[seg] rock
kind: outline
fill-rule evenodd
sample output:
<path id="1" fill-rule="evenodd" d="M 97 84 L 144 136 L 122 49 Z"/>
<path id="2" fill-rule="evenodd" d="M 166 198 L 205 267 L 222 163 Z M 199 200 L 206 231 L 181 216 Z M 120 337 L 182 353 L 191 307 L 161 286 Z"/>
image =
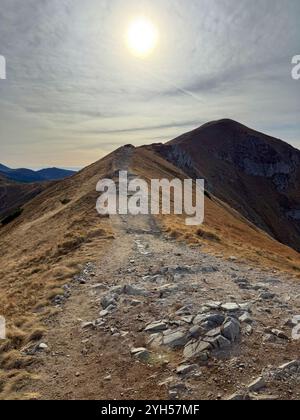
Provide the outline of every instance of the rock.
<path id="1" fill-rule="evenodd" d="M 116 297 L 118 297 L 114 294 L 115 295 L 108 295 L 104 296 L 101 300 L 101 305 L 104 310 L 108 308 L 110 306 L 117 306 L 117 301 Z"/>
<path id="2" fill-rule="evenodd" d="M 251 336 L 253 333 L 253 329 L 251 325 L 247 325 L 245 329 L 245 333 L 247 336 Z"/>
<path id="3" fill-rule="evenodd" d="M 227 318 L 223 326 L 222 327 L 222 335 L 229 340 L 229 341 L 234 342 L 239 338 L 240 332 L 240 325 L 238 321 L 234 318 Z"/>
<path id="4" fill-rule="evenodd" d="M 187 324 L 192 324 L 194 319 L 194 316 L 192 315 L 188 315 L 190 316 L 185 316 L 181 318 L 181 322 L 182 321 Z"/>
<path id="5" fill-rule="evenodd" d="M 142 361 L 146 361 L 148 360 L 150 356 L 150 352 L 145 348 L 135 348 L 131 349 L 131 354 L 136 358 Z"/>
<path id="6" fill-rule="evenodd" d="M 229 312 L 235 312 L 239 310 L 240 310 L 240 306 L 238 304 L 234 303 L 225 303 L 224 305 L 223 303 L 221 307 L 224 311 Z"/>
<path id="7" fill-rule="evenodd" d="M 222 302 L 216 301 L 210 301 L 212 302 L 208 302 L 204 305 L 207 307 L 213 310 L 216 310 L 220 308 L 222 304 Z"/>
<path id="8" fill-rule="evenodd" d="M 40 350 L 47 350 L 48 349 L 48 345 L 44 343 L 40 343 L 38 347 Z"/>
<path id="9" fill-rule="evenodd" d="M 249 395 L 248 393 L 244 393 L 238 392 L 234 394 L 227 398 L 228 401 L 245 401 L 250 399 Z"/>
<path id="10" fill-rule="evenodd" d="M 247 312 L 246 312 L 239 317 L 239 321 L 242 323 L 246 323 L 250 324 L 254 322 L 253 321 L 249 313 Z"/>
<path id="11" fill-rule="evenodd" d="M 104 380 L 107 381 L 111 381 L 112 380 L 112 376 L 110 375 L 106 375 L 108 376 L 104 377 Z"/>
<path id="12" fill-rule="evenodd" d="M 272 329 L 271 332 L 272 334 L 281 339 L 285 340 L 289 340 L 289 338 L 283 331 L 276 329 Z"/>
<path id="13" fill-rule="evenodd" d="M 243 303 L 239 304 L 241 310 L 248 312 L 251 312 L 251 302 L 245 302 L 247 303 Z"/>
<path id="14" fill-rule="evenodd" d="M 289 371 L 289 370 L 294 368 L 298 369 L 300 366 L 300 361 L 296 360 L 290 362 L 288 362 L 284 364 L 282 364 L 279 368 L 279 370 L 284 371 Z"/>
<path id="15" fill-rule="evenodd" d="M 248 391 L 251 392 L 257 392 L 266 387 L 266 383 L 263 377 L 259 377 L 253 382 L 247 386 Z"/>
<path id="16" fill-rule="evenodd" d="M 192 327 L 189 331 L 189 333 L 191 337 L 196 339 L 200 338 L 203 333 L 203 329 L 199 326 L 196 326 Z"/>
<path id="17" fill-rule="evenodd" d="M 198 368 L 198 366 L 194 364 L 192 365 L 182 365 L 177 367 L 176 373 L 179 375 L 186 375 L 192 372 Z"/>
<path id="18" fill-rule="evenodd" d="M 105 317 L 107 316 L 116 310 L 116 306 L 112 305 L 109 306 L 109 307 L 99 313 L 100 317 Z"/>
<path id="19" fill-rule="evenodd" d="M 203 267 L 201 268 L 201 272 L 204 274 L 211 274 L 219 271 L 220 270 L 216 267 L 212 266 L 206 266 L 208 267 Z"/>
<path id="20" fill-rule="evenodd" d="M 215 337 L 220 335 L 221 333 L 221 329 L 222 328 L 218 327 L 212 330 L 207 333 L 206 334 L 207 337 Z"/>
<path id="21" fill-rule="evenodd" d="M 115 286 L 110 289 L 110 291 L 112 294 L 116 294 L 119 295 L 123 294 L 124 288 L 124 286 L 118 285 L 119 286 Z"/>
<path id="22" fill-rule="evenodd" d="M 155 333 L 165 331 L 169 328 L 165 322 L 155 322 L 150 324 L 145 328 L 145 332 L 150 333 Z"/>
<path id="23" fill-rule="evenodd" d="M 179 316 L 182 315 L 191 315 L 192 313 L 192 306 L 190 305 L 186 305 L 188 306 L 185 306 L 179 309 L 179 310 L 174 314 Z"/>
<path id="24" fill-rule="evenodd" d="M 219 350 L 228 349 L 231 347 L 231 342 L 221 335 L 217 335 L 219 336 L 210 337 L 206 337 L 205 336 L 204 341 L 209 343 L 215 350 Z"/>
<path id="25" fill-rule="evenodd" d="M 123 293 L 132 296 L 143 296 L 145 297 L 149 295 L 150 293 L 144 289 L 142 289 L 132 285 L 125 285 L 123 289 Z"/>
<path id="26" fill-rule="evenodd" d="M 167 346 L 172 348 L 183 347 L 187 344 L 188 338 L 188 336 L 185 331 L 172 331 L 168 332 L 168 331 L 164 333 L 163 341 L 163 345 Z"/>
<path id="27" fill-rule="evenodd" d="M 91 284 L 90 289 L 96 291 L 107 290 L 107 286 L 102 283 L 98 283 L 96 284 L 92 285 Z"/>
<path id="28" fill-rule="evenodd" d="M 160 293 L 166 294 L 164 293 L 172 293 L 178 290 L 178 285 L 171 284 L 168 284 L 161 286 L 156 290 Z"/>
<path id="29" fill-rule="evenodd" d="M 260 299 L 265 300 L 270 300 L 274 299 L 276 295 L 274 293 L 268 292 L 264 292 L 260 294 L 259 297 Z"/>
<path id="30" fill-rule="evenodd" d="M 193 322 L 195 325 L 200 325 L 209 330 L 222 325 L 225 319 L 225 317 L 221 314 L 200 314 L 195 317 L 195 318 Z"/>
<path id="31" fill-rule="evenodd" d="M 212 347 L 209 343 L 199 340 L 200 341 L 193 340 L 188 343 L 185 347 L 184 352 L 184 356 L 185 360 L 197 359 L 200 358 L 204 361 L 208 359 L 208 353 L 212 348 Z"/>
<path id="32" fill-rule="evenodd" d="M 95 323 L 93 322 L 84 322 L 86 323 L 82 323 L 81 328 L 84 329 L 91 329 L 95 328 Z"/>
<path id="33" fill-rule="evenodd" d="M 152 346 L 150 347 L 156 348 L 162 345 L 163 343 L 163 338 L 162 334 L 158 333 L 154 334 L 152 334 L 147 341 L 147 345 Z"/>

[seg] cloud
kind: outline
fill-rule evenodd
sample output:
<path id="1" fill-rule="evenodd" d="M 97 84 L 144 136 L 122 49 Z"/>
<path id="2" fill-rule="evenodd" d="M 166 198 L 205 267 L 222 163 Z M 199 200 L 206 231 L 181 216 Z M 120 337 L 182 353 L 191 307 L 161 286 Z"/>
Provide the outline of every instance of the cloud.
<path id="1" fill-rule="evenodd" d="M 2 0 L 0 11 L 0 54 L 6 56 L 8 80 L 0 82 L 0 135 L 1 153 L 4 159 L 13 166 L 28 166 L 55 165 L 62 162 L 64 166 L 81 166 L 99 158 L 95 155 L 99 147 L 99 156 L 123 143 L 132 142 L 137 145 L 172 138 L 207 121 L 225 117 L 233 118 L 300 146 L 300 136 L 298 84 L 290 78 L 291 57 L 299 53 L 300 37 L 299 29 L 300 5 L 298 0 L 195 0 L 145 0 L 127 0 L 125 9 L 123 0 L 31 0 Z M 147 14 L 159 27 L 160 41 L 158 50 L 145 62 L 132 58 L 124 45 L 124 34 L 129 21 L 139 13 Z"/>

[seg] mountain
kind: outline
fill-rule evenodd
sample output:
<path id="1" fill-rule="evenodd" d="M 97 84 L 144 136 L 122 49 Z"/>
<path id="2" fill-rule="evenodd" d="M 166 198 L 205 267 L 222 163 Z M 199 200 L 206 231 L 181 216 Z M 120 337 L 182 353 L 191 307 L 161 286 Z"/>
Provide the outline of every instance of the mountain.
<path id="1" fill-rule="evenodd" d="M 38 171 L 34 171 L 29 169 L 22 168 L 18 169 L 12 169 L 0 164 L 0 174 L 1 174 L 10 179 L 19 182 L 28 183 L 37 182 L 41 182 L 55 180 L 60 180 L 73 175 L 77 172 L 74 171 L 67 170 L 55 168 L 43 169 Z"/>
<path id="2" fill-rule="evenodd" d="M 241 124 L 231 120 L 221 120 L 206 124 L 199 128 L 181 136 L 164 145 L 154 145 L 153 149 L 169 161 L 178 166 L 191 176 L 205 179 L 207 188 L 210 192 L 223 201 L 227 203 L 250 221 L 280 242 L 300 251 L 300 151 L 282 141 L 251 129 Z"/>
<path id="3" fill-rule="evenodd" d="M 243 293 L 233 281 L 247 282 L 251 275 L 257 281 L 266 278 L 271 279 L 275 268 L 299 274 L 299 253 L 280 243 L 212 194 L 205 196 L 206 218 L 202 227 L 186 227 L 182 216 L 113 217 L 101 218 L 94 209 L 99 193 L 95 192 L 98 181 L 104 178 L 115 178 L 119 170 L 127 169 L 133 177 L 137 176 L 149 181 L 154 178 L 185 179 L 190 175 L 164 158 L 155 146 L 139 147 L 127 146 L 121 148 L 69 178 L 53 183 L 23 206 L 23 212 L 8 224 L 0 228 L 0 292 L 1 314 L 9 320 L 9 338 L 0 345 L 1 380 L 0 399 L 20 397 L 19 393 L 24 392 L 24 383 L 35 369 L 43 369 L 38 357 L 40 353 L 47 373 L 38 376 L 46 380 L 37 389 L 35 384 L 26 394 L 30 398 L 37 393 L 70 398 L 73 392 L 84 398 L 95 398 L 121 395 L 128 383 L 138 383 L 139 397 L 162 398 L 162 389 L 157 382 L 149 383 L 148 377 L 157 369 L 157 379 L 161 380 L 161 362 L 150 367 L 140 363 L 139 370 L 130 352 L 132 345 L 139 347 L 145 345 L 144 325 L 157 319 L 166 319 L 193 298 L 196 313 L 206 301 L 230 299 L 234 302 L 257 302 L 259 292 L 247 290 Z M 82 322 L 98 319 L 103 295 L 123 284 L 132 284 L 134 297 L 118 296 L 118 309 L 104 319 L 109 329 L 81 328 Z M 254 353 L 256 358 L 255 366 L 263 369 L 265 361 L 265 347 L 256 345 L 261 334 L 257 328 L 252 341 L 243 334 L 243 364 Z M 271 325 L 276 314 L 272 300 L 272 311 L 264 300 L 253 314 L 260 317 L 254 326 Z M 105 375 L 110 361 L 114 360 L 111 388 L 99 387 L 99 375 Z M 170 284 L 171 271 L 162 271 L 169 264 L 187 272 L 175 277 L 177 284 Z M 230 369 L 226 373 L 226 388 L 230 380 L 235 382 L 227 391 L 233 392 L 241 377 L 234 378 Z M 268 361 L 280 364 L 283 350 L 269 352 Z M 179 149 L 177 164 L 189 168 L 189 158 Z M 118 326 L 118 331 L 128 331 L 129 339 L 109 333 Z M 46 343 L 51 351 L 43 356 L 39 343 Z M 256 271 L 258 265 L 272 268 L 263 275 Z M 251 383 L 254 371 L 250 370 L 242 379 Z M 72 380 L 77 371 L 81 373 L 77 388 Z M 93 345 L 82 347 L 86 334 Z M 216 367 L 204 375 L 217 375 L 220 370 Z M 196 265 L 198 271 L 188 278 L 188 271 Z M 151 291 L 143 296 L 141 291 L 147 284 Z M 289 353 L 292 361 L 298 353 L 297 348 Z M 206 251 L 217 254 L 219 258 L 210 259 Z M 165 376 L 169 377 L 176 367 L 172 365 Z M 54 351 L 61 356 L 54 359 L 51 355 Z M 228 268 L 224 277 L 223 266 Z M 289 315 L 285 310 L 283 320 Z M 215 382 L 208 379 L 203 384 Z M 182 354 L 178 355 L 177 360 L 182 360 Z M 193 251 L 186 243 L 193 246 Z"/>

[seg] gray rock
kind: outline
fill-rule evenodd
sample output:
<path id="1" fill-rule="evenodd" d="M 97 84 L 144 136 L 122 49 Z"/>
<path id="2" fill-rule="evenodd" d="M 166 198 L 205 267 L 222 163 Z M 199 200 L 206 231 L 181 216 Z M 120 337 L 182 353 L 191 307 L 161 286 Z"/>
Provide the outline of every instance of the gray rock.
<path id="1" fill-rule="evenodd" d="M 177 368 L 176 373 L 179 375 L 186 375 L 196 370 L 198 367 L 198 366 L 194 364 L 192 365 L 182 365 Z"/>
<path id="2" fill-rule="evenodd" d="M 150 333 L 155 333 L 165 331 L 169 328 L 165 322 L 155 322 L 150 324 L 145 328 L 145 332 Z"/>
<path id="3" fill-rule="evenodd" d="M 246 312 L 239 317 L 239 321 L 242 323 L 246 323 L 250 324 L 254 322 L 253 321 L 249 313 L 247 312 Z"/>
<path id="4" fill-rule="evenodd" d="M 251 392 L 257 392 L 266 387 L 266 383 L 263 377 L 262 377 L 257 378 L 257 379 L 247 386 L 248 391 Z"/>
<path id="5" fill-rule="evenodd" d="M 195 326 L 193 327 L 189 330 L 189 333 L 192 338 L 193 338 L 197 339 L 201 337 L 202 334 L 203 336 L 203 329 L 199 326 Z"/>
<path id="6" fill-rule="evenodd" d="M 207 307 L 213 310 L 216 310 L 220 308 L 222 304 L 222 302 L 216 301 L 210 301 L 212 302 L 208 302 L 204 305 Z"/>
<path id="7" fill-rule="evenodd" d="M 259 297 L 260 299 L 265 300 L 270 300 L 274 299 L 276 295 L 274 293 L 270 292 L 264 292 L 260 294 Z"/>
<path id="8" fill-rule="evenodd" d="M 146 361 L 149 360 L 150 354 L 150 352 L 145 348 L 134 348 L 131 350 L 131 354 L 137 359 L 142 361 Z"/>
<path id="9" fill-rule="evenodd" d="M 132 296 L 143 296 L 145 297 L 149 295 L 150 293 L 147 291 L 143 289 L 137 287 L 133 285 L 125 285 L 123 291 L 124 294 Z"/>
<path id="10" fill-rule="evenodd" d="M 163 345 L 167 346 L 172 348 L 183 347 L 187 344 L 188 340 L 188 336 L 186 332 L 184 331 L 172 331 L 168 332 L 168 331 L 164 333 L 163 341 Z"/>
<path id="11" fill-rule="evenodd" d="M 104 310 L 108 308 L 110 306 L 117 306 L 117 304 L 116 295 L 109 295 L 111 294 L 104 296 L 101 300 L 101 305 Z"/>
<path id="12" fill-rule="evenodd" d="M 211 351 L 212 347 L 209 343 L 199 340 L 200 341 L 192 340 L 185 347 L 184 352 L 184 356 L 185 360 L 189 360 L 201 358 L 199 359 L 203 360 L 207 360 L 208 358 L 208 352 Z"/>
<path id="13" fill-rule="evenodd" d="M 193 322 L 195 325 L 199 325 L 203 326 L 209 330 L 219 326 L 222 325 L 225 319 L 224 315 L 215 313 L 217 314 L 200 314 L 196 316 Z"/>
<path id="14" fill-rule="evenodd" d="M 229 341 L 234 342 L 239 338 L 241 327 L 240 329 L 240 324 L 237 319 L 233 318 L 227 318 L 223 326 L 222 327 L 222 335 L 229 340 Z"/>
<path id="15" fill-rule="evenodd" d="M 229 312 L 235 312 L 239 310 L 240 310 L 240 306 L 238 304 L 234 303 L 225 303 L 224 305 L 223 303 L 221 307 L 224 311 Z"/>
<path id="16" fill-rule="evenodd" d="M 281 339 L 285 340 L 289 340 L 289 338 L 283 331 L 276 329 L 272 329 L 271 332 L 272 334 Z"/>

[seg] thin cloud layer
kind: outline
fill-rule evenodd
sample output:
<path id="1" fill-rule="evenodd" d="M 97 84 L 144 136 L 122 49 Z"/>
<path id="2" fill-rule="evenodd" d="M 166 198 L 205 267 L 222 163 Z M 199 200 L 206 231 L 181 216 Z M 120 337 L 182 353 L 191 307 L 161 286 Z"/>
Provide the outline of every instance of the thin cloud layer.
<path id="1" fill-rule="evenodd" d="M 99 158 L 119 145 L 129 142 L 137 145 L 170 139 L 207 121 L 227 117 L 232 118 L 287 141 L 300 148 L 299 97 L 300 83 L 291 79 L 291 57 L 300 53 L 300 2 L 294 0 L 188 0 L 132 0 L 113 0 L 8 0 L 1 0 L 0 17 L 0 54 L 5 56 L 7 61 L 7 80 L 0 82 L 0 129 L 1 161 L 14 166 L 83 166 Z M 155 52 L 144 61 L 130 55 L 125 42 L 126 29 L 131 19 L 141 14 L 149 16 L 159 29 L 159 45 Z"/>

